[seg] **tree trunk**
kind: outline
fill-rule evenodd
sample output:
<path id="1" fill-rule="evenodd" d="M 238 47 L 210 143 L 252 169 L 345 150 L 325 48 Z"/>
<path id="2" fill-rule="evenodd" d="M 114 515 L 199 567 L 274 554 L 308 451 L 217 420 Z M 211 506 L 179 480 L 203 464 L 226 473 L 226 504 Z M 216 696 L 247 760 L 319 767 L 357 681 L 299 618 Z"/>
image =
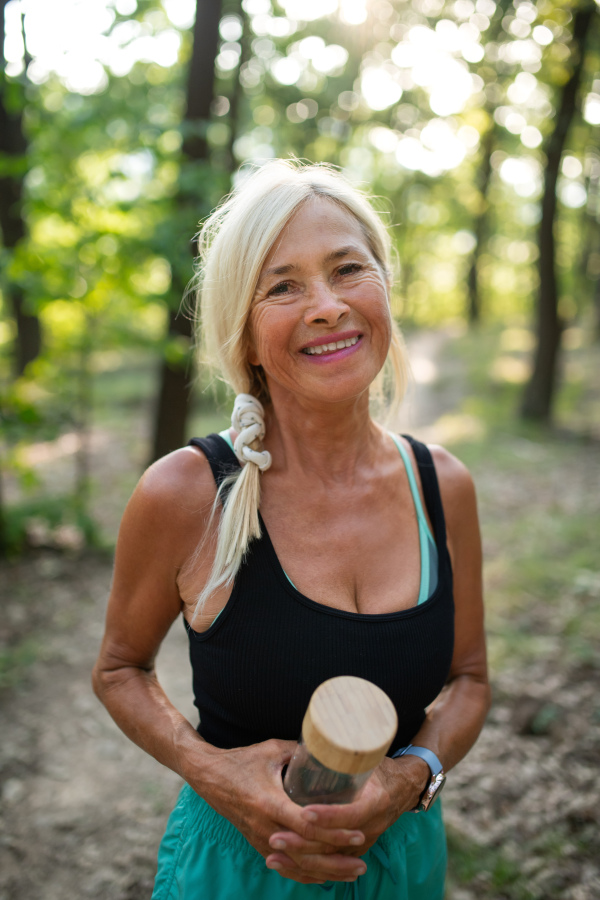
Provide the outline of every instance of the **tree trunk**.
<path id="1" fill-rule="evenodd" d="M 592 151 L 590 155 L 593 161 L 587 187 L 588 189 L 587 220 L 587 237 L 586 246 L 582 258 L 582 264 L 581 268 L 585 282 L 585 294 L 589 293 L 592 304 L 593 326 L 594 341 L 600 342 L 600 203 L 600 157 Z"/>
<path id="2" fill-rule="evenodd" d="M 483 140 L 481 162 L 477 175 L 477 184 L 481 199 L 481 206 L 474 222 L 474 233 L 476 242 L 471 258 L 467 281 L 468 298 L 466 313 L 469 324 L 476 325 L 481 319 L 482 303 L 479 276 L 479 261 L 486 237 L 489 232 L 489 222 L 490 208 L 488 197 L 492 173 L 491 157 L 497 141 L 497 126 L 494 120 L 495 104 L 488 98 L 485 109 L 490 121 L 490 127 Z M 510 0 L 500 0 L 492 17 L 491 24 L 486 34 L 486 42 L 497 42 L 502 32 L 502 22 L 512 4 Z"/>
<path id="3" fill-rule="evenodd" d="M 478 184 L 481 200 L 481 206 L 474 223 L 474 230 L 476 243 L 472 253 L 470 266 L 467 278 L 468 296 L 467 318 L 470 325 L 476 325 L 481 319 L 481 297 L 479 281 L 479 261 L 488 227 L 488 220 L 489 210 L 488 195 L 492 171 L 491 158 L 495 143 L 495 129 L 493 123 L 484 139 L 482 148 L 483 154 L 478 175 Z"/>
<path id="4" fill-rule="evenodd" d="M 537 310 L 537 340 L 532 375 L 525 389 L 521 409 L 522 418 L 544 422 L 550 422 L 557 381 L 556 372 L 563 325 L 558 312 L 559 289 L 557 281 L 555 258 L 554 224 L 556 216 L 556 187 L 562 154 L 568 132 L 576 111 L 577 97 L 584 61 L 586 41 L 595 10 L 594 5 L 586 5 L 576 11 L 574 18 L 572 43 L 573 67 L 571 75 L 563 88 L 554 128 L 545 147 L 547 162 L 545 171 L 541 218 L 538 236 L 540 281 Z"/>
<path id="5" fill-rule="evenodd" d="M 196 17 L 193 33 L 193 47 L 188 78 L 186 111 L 184 120 L 185 134 L 183 145 L 183 166 L 207 161 L 210 154 L 205 134 L 214 95 L 215 63 L 219 40 L 218 28 L 221 16 L 221 0 L 197 0 Z M 155 417 L 151 462 L 184 445 L 186 438 L 186 429 L 191 403 L 194 368 L 191 352 L 181 361 L 175 362 L 163 359 L 160 376 L 160 386 Z M 175 339 L 183 337 L 192 343 L 192 324 L 189 318 L 175 309 L 170 309 L 168 323 L 168 338 Z M 198 219 L 198 197 L 186 198 L 181 191 L 177 203 L 184 218 L 188 217 L 187 201 L 192 198 L 192 206 L 195 211 L 190 217 L 190 236 L 196 226 Z M 178 308 L 185 289 L 185 284 L 175 269 L 173 290 Z"/>
<path id="6" fill-rule="evenodd" d="M 40 319 L 27 308 L 26 298 L 21 287 L 6 278 L 4 289 L 16 323 L 16 334 L 13 363 L 16 376 L 22 375 L 27 365 L 38 356 L 41 346 Z M 22 125 L 21 97 L 8 95 L 22 93 L 22 87 L 17 83 L 7 83 L 4 58 L 2 58 L 2 72 L 0 76 L 0 154 L 15 162 L 26 154 L 27 145 Z M 20 173 L 0 174 L 0 230 L 4 246 L 9 250 L 14 250 L 27 233 L 22 208 L 24 170 Z M 5 32 L 4 13 L 8 0 L 0 0 L 0 49 L 3 54 Z"/>
<path id="7" fill-rule="evenodd" d="M 186 428 L 192 391 L 191 374 L 187 366 L 170 363 L 165 358 L 162 364 L 160 390 L 156 415 L 153 448 L 153 460 L 157 459 L 184 445 L 186 438 Z M 175 311 L 169 310 L 168 332 L 170 337 L 178 336 L 191 339 L 191 324 L 189 319 Z"/>
<path id="8" fill-rule="evenodd" d="M 242 34 L 240 38 L 241 52 L 230 98 L 230 110 L 229 114 L 230 134 L 228 148 L 228 169 L 231 176 L 236 168 L 236 161 L 234 151 L 234 145 L 240 130 L 240 104 L 243 94 L 243 90 L 240 75 L 243 66 L 251 57 L 251 32 L 247 14 L 240 3 L 239 13 L 242 23 Z"/>

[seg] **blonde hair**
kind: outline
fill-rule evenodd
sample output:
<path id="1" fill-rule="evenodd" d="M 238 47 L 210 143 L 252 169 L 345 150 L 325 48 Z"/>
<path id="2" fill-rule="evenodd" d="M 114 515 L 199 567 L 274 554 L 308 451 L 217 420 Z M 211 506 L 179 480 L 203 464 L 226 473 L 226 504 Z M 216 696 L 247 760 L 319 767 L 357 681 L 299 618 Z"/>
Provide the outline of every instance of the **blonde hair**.
<path id="1" fill-rule="evenodd" d="M 351 185 L 333 168 L 324 164 L 310 165 L 294 160 L 273 160 L 245 178 L 203 224 L 199 237 L 200 265 L 198 278 L 201 361 L 218 372 L 237 394 L 250 394 L 266 406 L 270 401 L 267 384 L 260 367 L 248 362 L 249 338 L 247 323 L 260 272 L 275 241 L 298 208 L 311 198 L 322 197 L 334 202 L 352 214 L 359 223 L 369 246 L 389 283 L 391 279 L 391 242 L 387 229 L 365 195 Z M 220 502 L 222 490 L 227 489 L 227 498 L 219 524 L 215 560 L 207 583 L 197 599 L 195 616 L 201 611 L 206 600 L 218 588 L 232 583 L 253 538 L 259 537 L 260 471 L 254 463 L 248 462 L 221 487 L 214 504 L 212 520 Z M 403 395 L 407 378 L 407 367 L 402 336 L 392 318 L 392 337 L 387 360 L 391 383 L 392 407 L 396 408 Z M 375 392 L 383 396 L 385 375 L 381 372 Z M 255 450 L 260 450 L 261 440 L 255 439 L 248 445 Z"/>

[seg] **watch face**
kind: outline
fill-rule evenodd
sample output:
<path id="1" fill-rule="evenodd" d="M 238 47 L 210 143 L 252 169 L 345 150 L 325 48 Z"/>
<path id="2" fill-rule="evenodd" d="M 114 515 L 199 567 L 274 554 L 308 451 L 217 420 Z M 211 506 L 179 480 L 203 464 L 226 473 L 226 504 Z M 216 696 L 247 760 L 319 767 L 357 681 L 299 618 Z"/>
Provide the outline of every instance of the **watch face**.
<path id="1" fill-rule="evenodd" d="M 421 811 L 427 811 L 439 796 L 446 780 L 446 776 L 442 773 L 440 773 L 433 777 L 419 805 L 418 809 Z"/>

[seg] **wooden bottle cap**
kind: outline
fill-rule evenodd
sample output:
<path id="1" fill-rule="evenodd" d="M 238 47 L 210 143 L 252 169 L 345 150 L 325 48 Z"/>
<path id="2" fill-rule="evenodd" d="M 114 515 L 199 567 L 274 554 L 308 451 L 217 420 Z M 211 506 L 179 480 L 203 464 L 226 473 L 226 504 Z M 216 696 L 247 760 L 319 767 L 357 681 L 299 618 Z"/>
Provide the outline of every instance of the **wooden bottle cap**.
<path id="1" fill-rule="evenodd" d="M 302 732 L 304 742 L 310 754 L 325 767 L 344 774 L 360 774 L 374 769 L 385 756 L 397 731 L 398 724 L 396 711 L 392 702 L 383 690 L 367 680 L 353 676 L 339 676 L 323 682 L 313 693 L 303 721 Z"/>

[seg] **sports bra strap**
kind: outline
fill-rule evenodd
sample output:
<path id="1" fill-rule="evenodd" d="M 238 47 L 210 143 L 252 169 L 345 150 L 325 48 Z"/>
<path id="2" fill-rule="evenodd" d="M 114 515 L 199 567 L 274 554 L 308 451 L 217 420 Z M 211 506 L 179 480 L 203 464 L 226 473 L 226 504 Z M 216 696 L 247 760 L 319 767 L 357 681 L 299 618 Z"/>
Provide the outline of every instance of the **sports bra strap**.
<path id="1" fill-rule="evenodd" d="M 434 532 L 435 541 L 440 553 L 446 546 L 446 534 L 445 521 L 438 480 L 432 456 L 427 446 L 409 435 L 403 435 L 410 444 L 418 466 L 425 503 Z"/>

